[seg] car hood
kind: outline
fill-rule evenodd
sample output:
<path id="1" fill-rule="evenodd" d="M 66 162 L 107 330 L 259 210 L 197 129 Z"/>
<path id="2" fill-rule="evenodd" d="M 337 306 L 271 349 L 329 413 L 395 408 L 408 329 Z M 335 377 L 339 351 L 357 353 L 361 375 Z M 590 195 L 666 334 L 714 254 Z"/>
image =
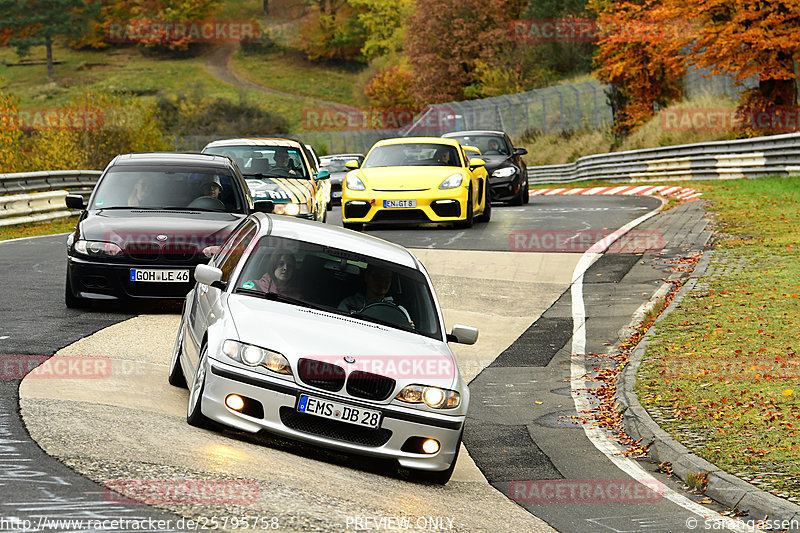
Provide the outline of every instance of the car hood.
<path id="1" fill-rule="evenodd" d="M 447 344 L 442 341 L 385 326 L 309 308 L 242 295 L 230 295 L 228 305 L 241 341 L 280 352 L 286 357 L 296 375 L 299 358 L 313 359 L 337 364 L 349 372 L 356 370 L 369 371 L 395 379 L 400 387 L 413 383 L 420 383 L 454 389 L 459 377 L 455 360 Z M 346 356 L 356 360 L 351 364 L 344 362 Z"/>
<path id="2" fill-rule="evenodd" d="M 276 203 L 307 203 L 309 199 L 313 198 L 313 180 L 272 177 L 274 178 L 256 178 L 248 177 L 246 181 L 254 200 L 270 200 Z"/>
<path id="3" fill-rule="evenodd" d="M 138 244 L 162 242 L 157 236 L 166 235 L 166 243 L 180 242 L 187 245 L 194 244 L 199 248 L 215 245 L 221 245 L 236 225 L 240 222 L 244 215 L 231 213 L 206 211 L 198 212 L 159 210 L 144 210 L 134 208 L 124 209 L 89 211 L 79 224 L 79 238 L 116 243 L 125 249 L 127 244 Z"/>
<path id="4" fill-rule="evenodd" d="M 501 167 L 508 166 L 513 164 L 512 158 L 508 156 L 498 155 L 483 155 L 479 157 L 486 162 L 486 169 L 491 175 L 491 171 Z"/>
<path id="5" fill-rule="evenodd" d="M 463 168 L 457 167 L 433 166 L 400 166 L 396 167 L 373 167 L 359 170 L 365 179 L 367 187 L 377 190 L 425 190 L 438 187 L 447 177 L 455 173 L 463 172 Z"/>

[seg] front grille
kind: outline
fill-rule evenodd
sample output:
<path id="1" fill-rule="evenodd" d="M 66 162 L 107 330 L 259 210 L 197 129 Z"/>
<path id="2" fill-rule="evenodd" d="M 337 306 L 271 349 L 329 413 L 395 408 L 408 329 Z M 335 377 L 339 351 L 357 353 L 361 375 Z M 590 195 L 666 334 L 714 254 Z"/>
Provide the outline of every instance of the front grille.
<path id="1" fill-rule="evenodd" d="M 297 412 L 294 408 L 285 406 L 280 408 L 280 414 L 281 422 L 290 429 L 331 439 L 371 447 L 378 447 L 387 443 L 392 435 L 392 431 L 387 429 L 373 429 L 362 427 L 356 425 Z"/>
<path id="2" fill-rule="evenodd" d="M 382 210 L 377 212 L 373 218 L 373 222 L 382 221 L 430 221 L 422 210 L 416 209 L 398 209 L 396 210 Z"/>
<path id="3" fill-rule="evenodd" d="M 396 383 L 394 379 L 363 371 L 353 371 L 348 378 L 346 390 L 352 396 L 372 400 L 381 401 L 386 399 L 391 395 L 394 390 Z"/>
<path id="4" fill-rule="evenodd" d="M 298 362 L 298 373 L 301 381 L 309 385 L 333 392 L 340 391 L 345 382 L 345 372 L 342 367 L 329 363 L 311 359 L 301 358 Z"/>
<path id="5" fill-rule="evenodd" d="M 124 251 L 128 257 L 136 261 L 151 262 L 157 261 L 161 256 L 161 247 L 153 243 L 131 243 L 126 246 Z"/>
<path id="6" fill-rule="evenodd" d="M 344 209 L 345 217 L 357 219 L 358 218 L 364 218 L 368 213 L 370 209 L 370 204 L 355 204 L 355 205 L 351 202 L 346 202 Z"/>
<path id="7" fill-rule="evenodd" d="M 460 204 L 456 201 L 436 201 L 431 204 L 432 209 L 439 217 L 461 217 L 461 211 Z"/>
<path id="8" fill-rule="evenodd" d="M 161 263 L 165 262 L 176 263 L 193 263 L 196 261 L 199 251 L 196 246 L 182 243 L 169 243 L 165 245 L 161 245 L 156 243 L 129 243 L 124 250 L 125 254 L 131 259 L 138 262 Z"/>

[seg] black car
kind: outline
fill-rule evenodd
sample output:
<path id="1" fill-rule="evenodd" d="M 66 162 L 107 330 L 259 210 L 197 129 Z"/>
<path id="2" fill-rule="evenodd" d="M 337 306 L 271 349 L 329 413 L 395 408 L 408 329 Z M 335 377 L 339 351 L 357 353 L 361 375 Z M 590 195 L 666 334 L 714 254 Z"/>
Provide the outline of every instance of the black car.
<path id="1" fill-rule="evenodd" d="M 193 267 L 206 262 L 243 218 L 255 210 L 268 210 L 267 206 L 253 202 L 243 177 L 232 161 L 225 157 L 197 154 L 152 153 L 121 155 L 111 161 L 101 176 L 86 205 L 81 195 L 67 195 L 67 207 L 83 210 L 74 232 L 67 238 L 67 266 L 65 301 L 67 307 L 83 307 L 91 301 L 167 298 L 182 299 L 194 285 Z"/>
<path id="2" fill-rule="evenodd" d="M 463 145 L 476 146 L 481 152 L 481 157 L 486 163 L 485 167 L 488 174 L 493 202 L 505 202 L 511 205 L 518 205 L 527 204 L 529 200 L 529 192 L 527 176 L 527 167 L 522 157 L 527 154 L 526 148 L 515 148 L 507 134 L 499 131 L 458 131 L 444 134 L 443 137 L 456 139 Z"/>
<path id="3" fill-rule="evenodd" d="M 330 174 L 331 193 L 330 200 L 330 205 L 341 205 L 342 183 L 350 169 L 345 166 L 348 161 L 355 160 L 360 165 L 364 159 L 364 154 L 356 153 L 351 153 L 347 154 L 334 154 L 320 157 L 320 165 L 323 170 L 328 170 Z"/>

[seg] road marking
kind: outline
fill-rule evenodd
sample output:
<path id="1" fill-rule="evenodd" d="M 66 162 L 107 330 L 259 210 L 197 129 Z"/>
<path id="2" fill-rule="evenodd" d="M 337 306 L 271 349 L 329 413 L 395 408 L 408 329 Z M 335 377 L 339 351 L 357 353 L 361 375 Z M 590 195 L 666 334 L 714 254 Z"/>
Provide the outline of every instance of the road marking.
<path id="1" fill-rule="evenodd" d="M 571 368 L 571 393 L 577 413 L 590 411 L 586 379 L 587 372 L 585 364 L 586 352 L 586 316 L 582 287 L 584 275 L 589 268 L 613 242 L 638 225 L 659 213 L 664 204 L 660 207 L 630 222 L 598 242 L 585 252 L 573 271 L 573 280 L 571 288 L 573 325 Z M 616 466 L 632 478 L 642 484 L 656 482 L 660 483 L 654 476 L 642 468 L 638 463 L 623 455 L 621 450 L 606 435 L 599 427 L 584 421 L 582 426 L 589 441 Z M 726 517 L 695 502 L 663 484 L 663 497 L 698 516 L 713 519 L 714 523 L 724 525 L 728 530 L 753 532 L 757 530 L 742 522 Z"/>
<path id="2" fill-rule="evenodd" d="M 0 340 L 5 340 L 11 337 L 8 335 L 2 335 L 4 336 L 0 336 Z"/>

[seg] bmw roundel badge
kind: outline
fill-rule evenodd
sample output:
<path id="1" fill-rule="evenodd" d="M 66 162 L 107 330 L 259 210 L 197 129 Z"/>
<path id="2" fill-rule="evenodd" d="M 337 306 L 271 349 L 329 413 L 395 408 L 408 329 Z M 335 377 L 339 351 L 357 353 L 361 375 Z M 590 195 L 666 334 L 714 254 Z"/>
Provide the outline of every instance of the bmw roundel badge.
<path id="1" fill-rule="evenodd" d="M 344 358 L 345 362 L 352 364 L 356 361 L 354 357 L 350 356 L 345 356 Z"/>

